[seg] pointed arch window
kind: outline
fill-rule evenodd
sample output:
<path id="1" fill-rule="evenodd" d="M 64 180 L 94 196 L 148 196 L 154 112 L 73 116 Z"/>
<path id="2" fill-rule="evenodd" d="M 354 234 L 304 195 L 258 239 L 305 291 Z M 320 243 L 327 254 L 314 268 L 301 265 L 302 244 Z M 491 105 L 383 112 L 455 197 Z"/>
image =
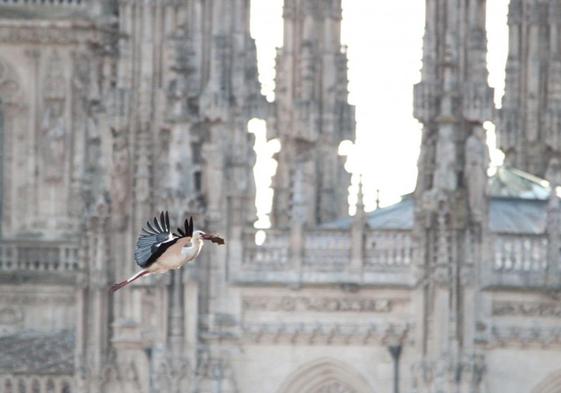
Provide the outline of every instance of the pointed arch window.
<path id="1" fill-rule="evenodd" d="M 4 389 L 5 393 L 14 393 L 13 388 L 12 382 L 10 378 L 6 379 L 4 385 Z"/>
<path id="2" fill-rule="evenodd" d="M 18 381 L 18 393 L 26 393 L 26 384 L 23 379 L 20 378 Z"/>

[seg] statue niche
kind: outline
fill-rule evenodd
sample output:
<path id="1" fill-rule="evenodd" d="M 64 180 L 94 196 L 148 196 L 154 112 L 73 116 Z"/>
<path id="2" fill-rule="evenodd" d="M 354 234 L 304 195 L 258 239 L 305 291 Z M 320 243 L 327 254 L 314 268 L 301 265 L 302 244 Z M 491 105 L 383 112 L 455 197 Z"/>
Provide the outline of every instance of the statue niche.
<path id="1" fill-rule="evenodd" d="M 46 100 L 44 112 L 40 130 L 41 138 L 41 155 L 45 177 L 48 182 L 57 182 L 61 181 L 64 167 L 65 147 L 65 140 L 66 132 L 63 117 L 63 100 Z"/>
<path id="2" fill-rule="evenodd" d="M 57 183 L 63 180 L 65 156 L 66 156 L 65 141 L 67 133 L 65 125 L 65 81 L 63 73 L 63 65 L 60 56 L 55 53 L 49 60 L 44 87 L 45 96 L 44 97 L 42 118 L 40 126 L 40 142 L 41 168 L 43 168 L 45 180 L 50 183 Z"/>
<path id="3" fill-rule="evenodd" d="M 489 154 L 487 146 L 485 142 L 485 136 L 482 126 L 476 126 L 473 131 L 472 135 L 468 137 L 465 147 L 465 166 L 464 171 L 465 181 L 468 191 L 468 200 L 474 222 L 482 222 L 486 208 L 487 186 L 488 177 L 486 172 L 489 164 Z"/>

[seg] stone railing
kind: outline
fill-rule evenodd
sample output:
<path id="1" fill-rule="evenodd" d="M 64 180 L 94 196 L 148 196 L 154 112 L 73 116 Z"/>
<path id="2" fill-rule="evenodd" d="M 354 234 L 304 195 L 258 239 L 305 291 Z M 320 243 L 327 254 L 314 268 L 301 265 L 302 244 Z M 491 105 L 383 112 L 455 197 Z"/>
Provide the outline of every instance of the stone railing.
<path id="1" fill-rule="evenodd" d="M 483 285 L 488 286 L 529 287 L 543 287 L 554 284 L 554 281 L 558 281 L 557 275 L 560 267 L 560 261 L 548 261 L 548 254 L 549 242 L 546 235 L 521 235 L 497 234 L 493 236 L 491 244 L 492 250 L 491 262 L 483 265 L 482 274 Z"/>
<path id="2" fill-rule="evenodd" d="M 410 231 L 372 231 L 367 234 L 365 246 L 365 265 L 367 270 L 386 270 L 390 268 L 410 268 L 413 258 L 413 243 Z"/>
<path id="3" fill-rule="evenodd" d="M 351 241 L 350 232 L 346 231 L 324 231 L 312 231 L 305 233 L 303 255 L 303 266 L 305 270 L 310 271 L 324 272 L 344 271 L 349 264 L 351 257 Z"/>
<path id="4" fill-rule="evenodd" d="M 69 376 L 21 375 L 0 375 L 0 392 L 29 393 L 70 393 L 74 391 L 73 385 L 73 378 Z"/>
<path id="5" fill-rule="evenodd" d="M 411 267 L 413 251 L 411 237 L 407 231 L 370 231 L 354 240 L 352 232 L 332 229 L 305 231 L 299 242 L 303 249 L 294 251 L 294 246 L 291 242 L 291 233 L 287 231 L 269 230 L 264 245 L 256 246 L 252 237 L 248 236 L 244 242 L 244 255 L 241 266 L 233 268 L 233 281 L 250 283 L 271 282 L 286 284 L 323 284 L 327 283 L 371 285 L 409 285 L 413 284 Z"/>
<path id="6" fill-rule="evenodd" d="M 494 264 L 493 269 L 498 272 L 535 272 L 544 271 L 547 266 L 547 257 L 548 239 L 544 236 L 499 235 L 495 237 L 494 244 Z"/>
<path id="7" fill-rule="evenodd" d="M 277 231 L 269 230 L 267 233 L 266 243 L 262 246 L 257 246 L 254 241 L 253 234 L 249 232 L 244 239 L 245 253 L 242 268 L 247 269 L 253 269 L 275 271 L 280 271 L 289 269 L 291 262 L 289 258 L 289 233 L 285 231 Z"/>
<path id="8" fill-rule="evenodd" d="M 0 241 L 0 272 L 37 271 L 68 272 L 75 272 L 81 270 L 77 244 L 64 242 L 38 241 L 23 241 L 17 240 L 7 241 Z"/>
<path id="9" fill-rule="evenodd" d="M 0 0 L 0 6 L 19 6 L 23 7 L 28 6 L 45 6 L 68 7 L 78 7 L 82 6 L 86 4 L 86 0 Z"/>
<path id="10" fill-rule="evenodd" d="M 351 231 L 326 229 L 303 232 L 302 249 L 299 256 L 292 255 L 290 232 L 272 230 L 267 232 L 267 239 L 262 246 L 255 246 L 253 238 L 245 240 L 245 253 L 240 269 L 236 269 L 233 275 L 234 281 L 252 283 L 307 284 L 351 284 L 381 286 L 414 286 L 414 244 L 411 231 L 389 230 L 374 230 L 366 231 L 362 240 L 357 243 L 363 247 L 356 250 L 357 239 L 353 239 Z M 486 259 L 480 262 L 482 286 L 487 287 L 498 287 L 539 288 L 561 286 L 561 260 L 548 262 L 548 240 L 546 236 L 530 235 L 492 234 L 489 251 L 484 253 Z"/>

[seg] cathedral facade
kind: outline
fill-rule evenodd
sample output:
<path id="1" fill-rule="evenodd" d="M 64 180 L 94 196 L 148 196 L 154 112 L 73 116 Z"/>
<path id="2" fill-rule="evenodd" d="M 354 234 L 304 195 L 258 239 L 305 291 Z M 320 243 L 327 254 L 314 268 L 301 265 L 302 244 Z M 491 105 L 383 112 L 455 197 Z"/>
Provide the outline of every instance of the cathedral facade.
<path id="1" fill-rule="evenodd" d="M 341 0 L 284 0 L 284 44 L 277 52 L 275 101 L 269 104 L 259 92 L 255 43 L 249 34 L 250 0 L 1 0 L 0 9 L 0 393 L 253 393 L 401 393 L 561 393 L 561 212 L 555 188 L 561 185 L 561 6 L 557 0 L 511 0 L 509 10 L 509 50 L 505 96 L 500 111 L 494 107 L 486 67 L 485 0 L 427 0 L 421 81 L 413 87 L 415 117 L 424 125 L 416 191 L 392 206 L 365 213 L 360 190 L 356 216 L 348 217 L 347 190 L 350 180 L 337 149 L 343 140 L 354 139 L 354 108 L 347 103 L 347 56 L 340 40 Z M 139 228 L 161 210 L 169 210 L 175 224 L 193 215 L 196 227 L 224 235 L 226 246 L 206 246 L 197 263 L 169 274 L 144 278 L 113 294 L 108 287 L 137 271 L 132 254 Z M 270 227 L 263 245 L 255 245 L 254 141 L 246 126 L 251 118 L 267 119 L 268 137 L 281 140 Z M 483 123 L 494 121 L 507 163 L 491 178 L 487 177 L 488 154 Z"/>

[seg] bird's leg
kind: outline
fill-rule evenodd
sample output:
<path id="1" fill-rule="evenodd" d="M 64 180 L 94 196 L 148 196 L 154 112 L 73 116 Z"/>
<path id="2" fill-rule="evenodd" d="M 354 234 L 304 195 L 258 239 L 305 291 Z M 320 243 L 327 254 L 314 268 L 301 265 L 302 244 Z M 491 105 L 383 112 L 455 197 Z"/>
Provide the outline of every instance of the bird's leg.
<path id="1" fill-rule="evenodd" d="M 146 270 L 142 270 L 126 280 L 118 283 L 113 284 L 111 287 L 111 291 L 114 292 L 129 284 L 135 280 L 145 275 L 150 274 L 150 272 Z"/>

